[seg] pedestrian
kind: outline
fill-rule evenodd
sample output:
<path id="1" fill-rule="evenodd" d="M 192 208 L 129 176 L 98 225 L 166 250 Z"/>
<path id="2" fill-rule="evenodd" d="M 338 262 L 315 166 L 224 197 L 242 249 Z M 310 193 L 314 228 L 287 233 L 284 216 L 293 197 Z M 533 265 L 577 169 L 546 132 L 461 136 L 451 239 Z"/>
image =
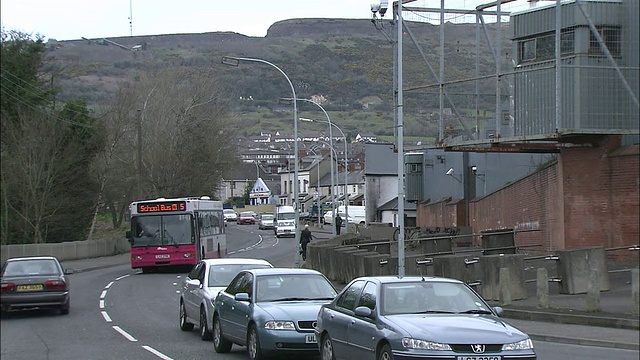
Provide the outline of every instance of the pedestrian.
<path id="1" fill-rule="evenodd" d="M 301 233 L 300 240 L 301 249 L 301 253 L 303 261 L 306 261 L 307 247 L 308 243 L 310 242 L 312 238 L 312 234 L 310 230 L 309 229 L 309 225 L 305 223 L 305 226 Z"/>
<path id="2" fill-rule="evenodd" d="M 339 235 L 340 235 L 341 228 L 343 221 L 339 214 L 337 214 L 336 217 L 335 222 L 336 230 L 336 234 Z"/>

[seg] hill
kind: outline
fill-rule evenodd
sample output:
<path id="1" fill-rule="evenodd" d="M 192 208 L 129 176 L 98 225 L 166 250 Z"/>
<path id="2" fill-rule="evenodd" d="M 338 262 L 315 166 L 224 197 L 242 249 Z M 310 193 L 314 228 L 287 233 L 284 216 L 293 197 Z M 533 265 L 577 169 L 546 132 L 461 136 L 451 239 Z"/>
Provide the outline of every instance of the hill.
<path id="1" fill-rule="evenodd" d="M 133 83 L 145 72 L 153 68 L 182 67 L 193 69 L 195 75 L 199 69 L 214 69 L 219 76 L 213 80 L 228 85 L 229 94 L 238 100 L 237 109 L 246 135 L 281 129 L 290 121 L 290 115 L 273 110 L 281 109 L 277 98 L 291 95 L 290 87 L 278 72 L 268 66 L 242 64 L 239 69 L 221 64 L 222 56 L 240 56 L 264 59 L 279 66 L 292 81 L 299 99 L 321 94 L 327 100 L 323 105 L 335 121 L 345 125 L 347 133 L 366 132 L 393 136 L 393 51 L 391 42 L 381 33 L 392 29 L 389 25 L 381 31 L 376 29 L 369 20 L 337 19 L 290 19 L 272 24 L 265 37 L 251 37 L 235 33 L 223 32 L 196 34 L 181 34 L 61 41 L 49 40 L 48 47 L 51 60 L 61 71 L 56 80 L 63 91 L 59 98 L 85 97 L 91 105 L 99 105 L 112 97 L 118 87 Z M 404 42 L 404 87 L 423 89 L 405 92 L 405 135 L 432 139 L 437 133 L 437 123 L 432 113 L 439 105 L 437 90 L 424 85 L 437 83 L 425 61 L 439 74 L 439 26 L 422 23 L 408 23 L 411 33 L 422 49 L 424 58 L 407 33 Z M 445 78 L 449 81 L 475 77 L 475 24 L 445 24 Z M 473 108 L 475 84 L 467 83 L 465 88 L 456 89 L 461 95 L 456 98 L 456 106 L 463 110 Z M 480 75 L 492 74 L 495 67 L 488 46 L 481 46 Z M 300 109 L 320 119 L 324 115 L 311 105 L 300 104 Z M 480 101 L 488 110 L 495 106 L 495 98 L 482 97 Z M 494 86 L 492 81 L 483 81 L 481 88 L 488 89 Z M 509 49 L 506 37 L 504 48 Z"/>

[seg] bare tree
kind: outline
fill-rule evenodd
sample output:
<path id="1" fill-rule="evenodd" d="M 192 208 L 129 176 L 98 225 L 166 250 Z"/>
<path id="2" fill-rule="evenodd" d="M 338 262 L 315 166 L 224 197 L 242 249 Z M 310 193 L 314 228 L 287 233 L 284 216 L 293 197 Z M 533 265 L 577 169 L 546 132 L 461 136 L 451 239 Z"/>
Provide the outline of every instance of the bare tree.
<path id="1" fill-rule="evenodd" d="M 19 112 L 17 117 L 3 126 L 2 172 L 3 192 L 3 199 L 7 213 L 16 216 L 13 220 L 12 227 L 21 233 L 21 239 L 29 239 L 34 243 L 41 243 L 46 237 L 46 222 L 63 204 L 53 201 L 60 190 L 59 185 L 64 182 L 62 177 L 72 164 L 67 156 L 70 149 L 59 139 L 63 137 L 64 127 L 60 126 L 58 118 L 50 116 L 42 112 L 35 111 L 30 113 Z M 8 236 L 8 232 L 2 234 Z"/>

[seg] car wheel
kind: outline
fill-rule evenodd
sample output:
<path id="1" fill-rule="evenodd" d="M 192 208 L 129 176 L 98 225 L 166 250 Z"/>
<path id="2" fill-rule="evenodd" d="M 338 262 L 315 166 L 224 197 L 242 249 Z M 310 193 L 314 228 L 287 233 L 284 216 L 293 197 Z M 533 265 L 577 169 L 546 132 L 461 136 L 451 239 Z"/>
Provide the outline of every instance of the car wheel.
<path id="1" fill-rule="evenodd" d="M 250 360 L 263 360 L 266 358 L 262 354 L 259 341 L 257 330 L 255 325 L 252 325 L 249 330 L 247 341 L 247 348 Z"/>
<path id="2" fill-rule="evenodd" d="M 204 307 L 201 307 L 200 312 L 200 336 L 202 340 L 211 340 L 212 338 L 212 334 L 209 330 L 207 325 L 206 314 Z"/>
<path id="3" fill-rule="evenodd" d="M 67 305 L 64 306 L 60 308 L 60 311 L 59 309 L 61 315 L 68 315 L 70 311 L 70 307 Z"/>
<path id="4" fill-rule="evenodd" d="M 332 341 L 329 335 L 328 334 L 323 337 L 320 350 L 321 360 L 335 360 L 335 356 L 333 352 L 333 346 Z"/>
<path id="5" fill-rule="evenodd" d="M 379 353 L 378 360 L 393 360 L 393 357 L 391 349 L 389 345 L 387 344 L 381 348 L 381 349 Z"/>
<path id="6" fill-rule="evenodd" d="M 224 338 L 220 325 L 220 321 L 218 317 L 214 317 L 213 322 L 213 338 L 214 348 L 217 353 L 228 353 L 232 347 L 232 343 Z"/>
<path id="7" fill-rule="evenodd" d="M 186 310 L 184 304 L 181 304 L 180 308 L 180 312 L 179 319 L 180 329 L 183 331 L 190 331 L 193 329 L 194 325 L 188 322 L 186 314 Z"/>

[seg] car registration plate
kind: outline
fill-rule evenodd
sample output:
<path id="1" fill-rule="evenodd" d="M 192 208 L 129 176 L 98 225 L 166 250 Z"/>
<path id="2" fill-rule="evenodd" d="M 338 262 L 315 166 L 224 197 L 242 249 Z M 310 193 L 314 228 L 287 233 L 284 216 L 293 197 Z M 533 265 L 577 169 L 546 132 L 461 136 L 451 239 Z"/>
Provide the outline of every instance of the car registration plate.
<path id="1" fill-rule="evenodd" d="M 309 335 L 305 335 L 305 339 L 306 343 L 317 343 L 317 342 L 315 334 L 307 334 Z"/>
<path id="2" fill-rule="evenodd" d="M 501 356 L 459 356 L 458 355 L 457 360 L 501 360 Z"/>
<path id="3" fill-rule="evenodd" d="M 43 285 L 41 284 L 31 284 L 27 285 L 18 285 L 16 289 L 18 291 L 42 291 L 43 289 Z"/>
<path id="4" fill-rule="evenodd" d="M 170 258 L 170 255 L 168 254 L 158 254 L 160 255 L 156 255 L 157 260 L 158 259 L 161 259 Z"/>

